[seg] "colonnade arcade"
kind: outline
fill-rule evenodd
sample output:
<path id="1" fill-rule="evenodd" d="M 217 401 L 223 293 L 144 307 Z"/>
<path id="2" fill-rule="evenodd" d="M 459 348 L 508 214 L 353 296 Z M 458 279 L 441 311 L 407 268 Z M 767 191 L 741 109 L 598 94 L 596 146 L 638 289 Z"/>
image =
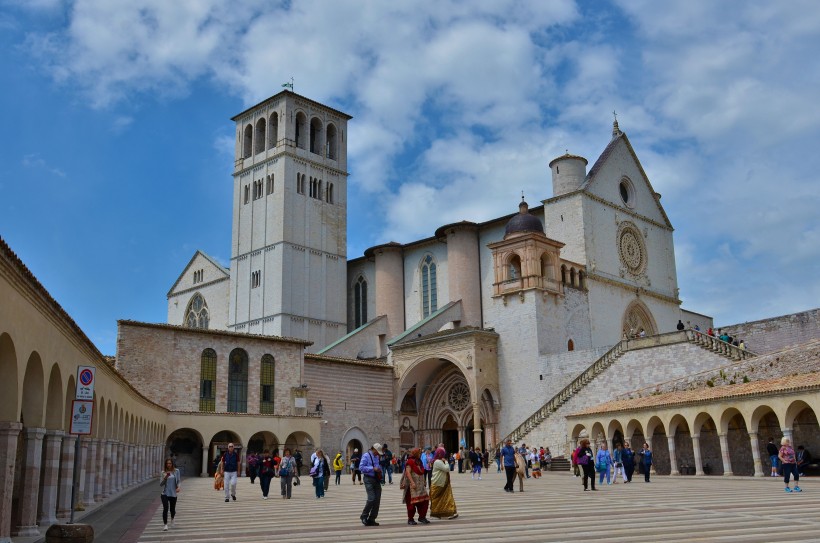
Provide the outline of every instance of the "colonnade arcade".
<path id="1" fill-rule="evenodd" d="M 308 452 L 307 456 L 314 451 L 318 444 L 310 433 L 303 431 L 293 431 L 287 434 L 284 440 L 270 430 L 237 429 L 235 424 L 231 424 L 231 429 L 221 429 L 209 435 L 208 444 L 204 446 L 203 432 L 209 431 L 189 427 L 179 428 L 171 431 L 166 440 L 167 455 L 174 459 L 176 466 L 181 470 L 183 477 L 199 476 L 204 477 L 213 476 L 217 459 L 227 450 L 228 443 L 233 443 L 240 456 L 240 476 L 245 476 L 247 464 L 246 459 L 248 453 L 261 453 L 266 450 L 282 455 L 286 447 L 293 453 L 298 449 L 303 453 Z M 257 428 L 266 424 L 258 417 L 254 417 Z M 229 421 L 223 420 L 222 423 L 227 425 Z"/>
<path id="2" fill-rule="evenodd" d="M 770 472 L 771 463 L 765 447 L 771 437 L 779 449 L 782 436 L 789 437 L 795 450 L 800 444 L 811 452 L 820 453 L 820 428 L 817 417 L 820 401 L 818 390 L 801 393 L 782 396 L 761 396 L 749 398 L 732 398 L 733 401 L 680 407 L 664 407 L 626 412 L 602 412 L 591 415 L 571 415 L 567 417 L 570 445 L 576 447 L 580 437 L 589 437 L 595 449 L 605 440 L 612 448 L 619 442 L 629 441 L 634 451 L 639 451 L 646 440 L 653 452 L 654 470 L 660 474 L 683 475 L 737 475 L 762 477 Z"/>
<path id="3" fill-rule="evenodd" d="M 60 345 L 43 342 L 39 350 L 33 349 L 26 335 L 1 332 L 0 337 L 0 439 L 0 483 L 2 499 L 0 506 L 0 542 L 8 542 L 12 536 L 38 536 L 41 528 L 70 518 L 72 485 L 74 480 L 75 451 L 79 451 L 79 492 L 75 506 L 80 510 L 155 476 L 162 462 L 164 425 L 156 421 L 163 420 L 166 411 L 143 398 L 125 384 L 101 358 L 82 358 Z M 71 434 L 72 403 L 76 390 L 75 375 L 78 365 L 96 366 L 92 432 L 86 436 Z"/>

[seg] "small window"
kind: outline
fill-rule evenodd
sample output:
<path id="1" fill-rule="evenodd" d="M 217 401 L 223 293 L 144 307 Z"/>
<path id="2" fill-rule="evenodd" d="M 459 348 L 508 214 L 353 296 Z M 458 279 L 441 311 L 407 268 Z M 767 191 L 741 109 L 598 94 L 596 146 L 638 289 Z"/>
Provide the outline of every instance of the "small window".
<path id="1" fill-rule="evenodd" d="M 244 190 L 244 204 L 248 204 L 250 200 L 250 185 L 245 185 Z"/>
<path id="2" fill-rule="evenodd" d="M 574 343 L 572 339 L 569 339 L 567 345 L 567 350 L 570 351 L 574 351 Z"/>
<path id="3" fill-rule="evenodd" d="M 261 284 L 261 271 L 254 271 L 251 275 L 251 288 L 256 288 L 260 286 Z"/>
<path id="4" fill-rule="evenodd" d="M 269 195 L 273 193 L 274 189 L 274 175 L 272 174 L 267 176 L 266 181 L 266 195 Z"/>
<path id="5" fill-rule="evenodd" d="M 623 202 L 626 206 L 631 208 L 634 207 L 634 188 L 630 179 L 624 176 L 619 183 L 619 188 L 620 196 Z"/>

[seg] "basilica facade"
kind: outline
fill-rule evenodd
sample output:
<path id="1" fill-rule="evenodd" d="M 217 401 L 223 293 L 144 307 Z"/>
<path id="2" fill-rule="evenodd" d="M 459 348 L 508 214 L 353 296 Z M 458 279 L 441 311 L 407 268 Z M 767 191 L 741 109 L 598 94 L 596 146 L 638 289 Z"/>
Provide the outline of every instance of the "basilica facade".
<path id="1" fill-rule="evenodd" d="M 398 445 L 435 443 L 493 445 L 623 337 L 672 332 L 679 320 L 708 328 L 711 318 L 680 309 L 672 226 L 626 134 L 615 124 L 602 141 L 603 151 L 590 169 L 586 158 L 568 153 L 550 161 L 537 206 L 510 200 L 510 214 L 479 223 L 469 219 L 441 226 L 426 238 L 405 243 L 387 241 L 352 259 L 346 253 L 347 206 L 347 125 L 350 115 L 286 90 L 236 115 L 231 267 L 225 268 L 198 250 L 167 295 L 169 325 L 307 340 L 305 359 L 368 361 L 386 365 L 395 373 L 388 406 L 390 438 Z M 340 428 L 326 436 L 342 448 L 349 429 Z M 316 384 L 293 382 L 294 386 L 308 385 L 310 399 Z M 324 376 L 333 380 L 331 367 Z"/>

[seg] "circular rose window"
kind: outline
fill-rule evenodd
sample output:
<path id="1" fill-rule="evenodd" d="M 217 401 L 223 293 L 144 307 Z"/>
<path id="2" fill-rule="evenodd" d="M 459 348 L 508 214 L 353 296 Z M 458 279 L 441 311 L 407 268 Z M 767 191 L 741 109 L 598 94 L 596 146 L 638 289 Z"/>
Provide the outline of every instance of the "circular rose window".
<path id="1" fill-rule="evenodd" d="M 450 389 L 448 396 L 449 405 L 455 410 L 460 411 L 466 408 L 470 402 L 470 395 L 468 387 L 462 383 L 458 383 Z"/>
<path id="2" fill-rule="evenodd" d="M 646 264 L 646 249 L 641 235 L 633 225 L 629 224 L 624 226 L 620 230 L 618 243 L 619 255 L 621 260 L 625 267 L 633 274 L 639 274 L 643 272 Z"/>

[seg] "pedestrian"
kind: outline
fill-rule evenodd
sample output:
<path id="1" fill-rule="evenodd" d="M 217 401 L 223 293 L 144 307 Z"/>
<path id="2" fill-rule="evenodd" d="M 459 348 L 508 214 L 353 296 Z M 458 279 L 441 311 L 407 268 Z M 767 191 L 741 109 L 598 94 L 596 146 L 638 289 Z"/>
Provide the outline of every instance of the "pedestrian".
<path id="1" fill-rule="evenodd" d="M 506 476 L 506 483 L 504 487 L 505 492 L 514 492 L 513 487 L 513 482 L 516 474 L 515 451 L 512 445 L 512 441 L 508 438 L 505 442 L 505 446 L 501 449 L 500 453 Z"/>
<path id="2" fill-rule="evenodd" d="M 784 475 L 785 488 L 785 492 L 802 492 L 801 488 L 798 486 L 799 480 L 799 473 L 797 469 L 795 451 L 791 446 L 790 439 L 784 436 L 781 440 L 781 447 L 779 451 L 779 458 L 782 471 Z M 795 486 L 793 491 L 789 486 L 790 475 L 794 475 Z"/>
<path id="3" fill-rule="evenodd" d="M 312 456 L 312 466 L 310 470 L 310 475 L 313 479 L 313 483 L 315 490 L 316 499 L 324 498 L 324 468 L 326 463 L 322 449 L 317 449 L 314 456 Z"/>
<path id="4" fill-rule="evenodd" d="M 576 450 L 575 456 L 577 465 L 579 465 L 583 473 L 583 485 L 584 491 L 588 491 L 591 482 L 591 490 L 595 491 L 594 456 L 590 446 L 590 440 L 586 438 L 582 438 L 579 443 L 579 446 Z"/>
<path id="5" fill-rule="evenodd" d="M 168 514 L 170 508 L 171 523 L 171 527 L 175 526 L 175 517 L 176 511 L 177 495 L 180 491 L 180 471 L 175 467 L 172 458 L 166 458 L 161 476 L 160 487 L 161 485 L 161 500 L 163 507 L 163 531 L 168 531 L 169 527 L 168 522 Z"/>
<path id="6" fill-rule="evenodd" d="M 234 449 L 234 444 L 229 442 L 227 451 L 223 454 L 221 459 L 224 482 L 225 498 L 225 502 L 229 502 L 231 498 L 236 501 L 237 474 L 239 469 L 239 455 Z"/>
<path id="7" fill-rule="evenodd" d="M 603 484 L 604 476 L 606 476 L 607 484 L 611 485 L 610 475 L 611 467 L 613 464 L 612 458 L 608 450 L 607 442 L 603 442 L 596 454 L 596 458 L 595 462 L 596 470 L 599 474 L 599 485 Z"/>
<path id="8" fill-rule="evenodd" d="M 644 442 L 643 447 L 639 454 L 640 454 L 642 458 L 642 462 L 641 462 L 644 473 L 645 480 L 646 484 L 650 482 L 650 473 L 652 462 L 652 453 L 649 444 L 646 442 Z"/>
<path id="9" fill-rule="evenodd" d="M 432 481 L 430 489 L 431 516 L 440 519 L 444 518 L 451 519 L 458 518 L 458 514 L 452 491 L 449 469 L 445 462 L 446 452 L 442 446 L 437 449 L 433 459 L 433 468 Z"/>
<path id="10" fill-rule="evenodd" d="M 361 486 L 363 484 L 362 480 L 362 476 L 361 472 L 359 468 L 361 457 L 357 448 L 354 448 L 353 454 L 351 455 L 350 462 L 352 473 L 352 481 L 355 486 L 357 476 Z"/>
<path id="11" fill-rule="evenodd" d="M 220 455 L 216 462 L 214 478 L 214 490 L 220 491 L 224 489 L 224 480 L 223 465 L 222 456 Z"/>
<path id="12" fill-rule="evenodd" d="M 285 448 L 283 452 L 283 457 L 280 462 L 279 469 L 280 484 L 281 490 L 281 495 L 283 499 L 291 499 L 293 480 L 296 475 L 296 464 L 295 460 L 291 455 L 291 451 L 289 448 Z"/>
<path id="13" fill-rule="evenodd" d="M 619 473 L 620 473 L 624 482 L 626 482 L 626 478 L 623 466 L 623 448 L 621 442 L 616 442 L 615 448 L 612 452 L 612 456 L 614 468 L 613 475 L 613 483 L 617 483 L 617 478 Z"/>
<path id="14" fill-rule="evenodd" d="M 626 442 L 621 453 L 621 458 L 623 465 L 623 475 L 625 483 L 629 483 L 631 482 L 635 467 L 634 460 L 634 453 L 629 442 Z"/>
<path id="15" fill-rule="evenodd" d="M 267 501 L 269 492 L 271 480 L 275 475 L 275 467 L 273 459 L 269 451 L 266 448 L 263 453 L 261 460 L 259 463 L 259 473 L 260 485 L 262 492 L 262 499 Z"/>
<path id="16" fill-rule="evenodd" d="M 382 453 L 382 447 L 380 443 L 375 443 L 361 458 L 359 465 L 359 469 L 364 477 L 364 484 L 367 495 L 367 499 L 366 504 L 360 516 L 361 523 L 366 526 L 377 526 L 380 524 L 376 521 L 379 511 L 382 490 L 381 485 L 381 470 L 379 458 Z"/>
<path id="17" fill-rule="evenodd" d="M 574 477 L 580 477 L 580 470 L 577 457 L 578 447 L 571 452 L 570 457 L 571 465 Z"/>
<path id="18" fill-rule="evenodd" d="M 322 461 L 323 485 L 323 489 L 322 498 L 324 495 L 328 490 L 329 486 L 331 471 L 330 460 L 327 455 L 322 450 Z"/>
<path id="19" fill-rule="evenodd" d="M 430 486 L 432 474 L 433 454 L 430 446 L 427 446 L 425 451 L 422 454 L 422 463 L 425 469 L 425 474 L 428 483 L 428 487 Z"/>
<path id="20" fill-rule="evenodd" d="M 524 455 L 517 451 L 515 455 L 516 469 L 516 473 L 519 483 L 519 491 L 522 492 L 524 491 L 523 486 L 523 481 L 525 477 L 527 466 L 527 461 Z"/>
<path id="21" fill-rule="evenodd" d="M 457 462 L 458 466 L 458 473 L 463 473 L 464 461 L 464 447 L 459 447 L 459 451 L 456 455 Z"/>
<path id="22" fill-rule="evenodd" d="M 344 465 L 342 457 L 342 453 L 340 450 L 335 457 L 333 461 L 333 465 L 335 476 L 335 485 L 340 485 L 340 481 L 342 470 L 343 472 Z"/>
<path id="23" fill-rule="evenodd" d="M 473 467 L 471 473 L 471 478 L 481 480 L 482 461 L 481 450 L 480 448 L 476 448 L 471 451 L 471 462 Z"/>
<path id="24" fill-rule="evenodd" d="M 495 456 L 495 462 L 497 466 L 497 473 L 501 473 L 501 458 L 500 449 L 496 447 L 494 458 Z"/>
<path id="25" fill-rule="evenodd" d="M 522 443 L 521 447 L 518 450 L 518 452 L 525 461 L 524 465 L 524 469 L 526 478 L 530 478 L 529 471 L 529 464 L 526 460 L 528 456 L 528 450 L 526 444 Z"/>
<path id="26" fill-rule="evenodd" d="M 303 457 L 301 453 L 298 449 L 295 449 L 293 455 L 296 465 L 296 469 L 295 476 L 298 482 L 302 471 L 303 461 Z"/>
<path id="27" fill-rule="evenodd" d="M 383 448 L 383 453 L 381 457 L 382 478 L 381 483 L 383 485 L 387 482 L 392 485 L 392 473 L 391 464 L 393 457 L 393 453 L 389 449 L 388 445 L 384 443 Z"/>
<path id="28" fill-rule="evenodd" d="M 251 484 L 255 484 L 255 480 L 258 475 L 258 470 L 259 456 L 255 452 L 249 454 L 247 458 L 248 474 Z"/>
<path id="29" fill-rule="evenodd" d="M 532 468 L 532 477 L 537 479 L 541 477 L 541 462 L 539 450 L 536 448 L 534 446 L 530 454 L 530 461 Z"/>
<path id="30" fill-rule="evenodd" d="M 766 446 L 767 448 L 767 454 L 769 455 L 771 466 L 771 477 L 777 477 L 778 473 L 779 459 L 778 457 L 779 453 L 778 447 L 775 445 L 773 437 L 770 437 Z"/>
<path id="31" fill-rule="evenodd" d="M 546 447 L 544 452 L 543 459 L 545 467 L 544 469 L 548 471 L 551 470 L 552 456 L 549 447 Z"/>
<path id="32" fill-rule="evenodd" d="M 431 522 L 426 518 L 430 500 L 426 485 L 425 471 L 421 463 L 421 448 L 413 448 L 410 453 L 407 461 L 405 465 L 404 473 L 399 487 L 403 490 L 403 501 L 406 505 L 408 518 L 408 525 L 427 524 Z M 418 514 L 418 523 L 414 518 L 416 511 Z"/>
<path id="33" fill-rule="evenodd" d="M 685 329 L 685 325 L 681 322 L 683 321 L 679 319 L 679 320 L 676 327 L 678 331 L 681 331 Z"/>

